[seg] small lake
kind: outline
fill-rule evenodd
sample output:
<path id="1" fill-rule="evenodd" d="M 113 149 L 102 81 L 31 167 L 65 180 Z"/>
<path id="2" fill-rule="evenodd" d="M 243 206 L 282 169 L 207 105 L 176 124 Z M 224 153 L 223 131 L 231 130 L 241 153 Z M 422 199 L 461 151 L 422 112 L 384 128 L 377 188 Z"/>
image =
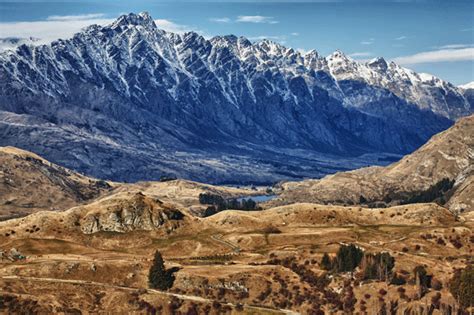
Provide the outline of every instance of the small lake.
<path id="1" fill-rule="evenodd" d="M 273 199 L 277 197 L 277 195 L 257 195 L 255 196 L 246 196 L 238 198 L 237 197 L 237 201 L 241 202 L 243 200 L 251 199 L 258 203 L 265 202 Z"/>

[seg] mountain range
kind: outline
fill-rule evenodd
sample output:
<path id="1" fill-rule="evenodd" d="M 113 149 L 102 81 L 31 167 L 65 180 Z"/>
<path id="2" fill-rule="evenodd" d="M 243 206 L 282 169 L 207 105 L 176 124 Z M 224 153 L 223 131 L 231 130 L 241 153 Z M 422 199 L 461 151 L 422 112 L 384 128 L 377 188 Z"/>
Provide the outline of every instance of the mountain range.
<path id="1" fill-rule="evenodd" d="M 474 100 L 471 89 L 459 88 L 432 75 L 416 73 L 379 57 L 365 63 L 356 62 L 338 50 L 325 58 L 313 50 L 304 54 L 268 40 L 253 43 L 244 37 L 218 36 L 208 39 L 196 33 L 175 34 L 158 29 L 149 13 L 123 15 L 107 26 L 92 25 L 68 39 L 57 40 L 48 45 L 25 45 L 0 53 L 0 145 L 11 145 L 38 153 L 51 161 L 91 176 L 122 181 L 154 179 L 164 175 L 215 183 L 266 183 L 284 179 L 299 179 L 303 177 L 320 177 L 326 174 L 373 164 L 385 164 L 420 147 L 433 135 L 448 128 L 459 118 L 473 112 Z"/>

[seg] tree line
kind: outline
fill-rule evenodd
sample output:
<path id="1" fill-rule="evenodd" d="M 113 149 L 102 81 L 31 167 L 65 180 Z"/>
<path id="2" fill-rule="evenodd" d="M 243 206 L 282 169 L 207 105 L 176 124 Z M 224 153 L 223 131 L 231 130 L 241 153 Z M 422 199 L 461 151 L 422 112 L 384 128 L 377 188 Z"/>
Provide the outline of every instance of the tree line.
<path id="1" fill-rule="evenodd" d="M 201 193 L 199 196 L 199 200 L 200 204 L 209 205 L 204 212 L 203 216 L 206 217 L 210 216 L 224 210 L 231 209 L 235 210 L 256 211 L 261 209 L 253 199 L 243 199 L 239 200 L 234 198 L 230 199 L 226 199 L 219 195 L 210 193 Z"/>

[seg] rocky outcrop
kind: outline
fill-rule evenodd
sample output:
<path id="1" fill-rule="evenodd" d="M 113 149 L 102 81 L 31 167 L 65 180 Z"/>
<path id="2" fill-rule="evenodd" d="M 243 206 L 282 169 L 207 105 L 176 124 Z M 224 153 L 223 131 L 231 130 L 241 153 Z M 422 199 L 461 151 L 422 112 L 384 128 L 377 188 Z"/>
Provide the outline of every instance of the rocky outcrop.
<path id="1" fill-rule="evenodd" d="M 454 187 L 446 206 L 451 210 L 457 213 L 461 213 L 469 211 L 474 211 L 474 166 L 470 165 L 466 170 L 459 174 L 455 181 Z"/>
<path id="2" fill-rule="evenodd" d="M 88 234 L 96 233 L 101 231 L 112 232 L 125 232 L 137 230 L 141 230 L 150 231 L 165 227 L 173 230 L 174 224 L 182 220 L 184 216 L 180 211 L 165 205 L 160 201 L 146 196 L 141 193 L 137 193 L 133 197 L 125 199 L 119 200 L 111 205 L 106 205 L 105 208 L 100 208 L 87 212 L 80 221 L 81 229 L 83 233 Z"/>

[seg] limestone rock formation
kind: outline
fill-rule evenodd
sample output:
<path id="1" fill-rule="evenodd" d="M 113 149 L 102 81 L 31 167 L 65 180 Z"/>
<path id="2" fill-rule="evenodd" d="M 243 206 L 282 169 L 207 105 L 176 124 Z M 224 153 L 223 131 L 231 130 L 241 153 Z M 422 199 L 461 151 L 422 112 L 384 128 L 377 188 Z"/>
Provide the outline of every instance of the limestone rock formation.
<path id="1" fill-rule="evenodd" d="M 150 231 L 165 226 L 172 228 L 171 222 L 182 220 L 184 216 L 180 211 L 164 204 L 160 201 L 146 196 L 141 193 L 137 193 L 130 198 L 116 200 L 111 204 L 107 204 L 107 202 L 96 209 L 93 208 L 84 215 L 80 221 L 81 229 L 83 233 L 90 234 L 102 231 L 115 232 L 126 232 L 136 230 L 143 230 Z"/>

